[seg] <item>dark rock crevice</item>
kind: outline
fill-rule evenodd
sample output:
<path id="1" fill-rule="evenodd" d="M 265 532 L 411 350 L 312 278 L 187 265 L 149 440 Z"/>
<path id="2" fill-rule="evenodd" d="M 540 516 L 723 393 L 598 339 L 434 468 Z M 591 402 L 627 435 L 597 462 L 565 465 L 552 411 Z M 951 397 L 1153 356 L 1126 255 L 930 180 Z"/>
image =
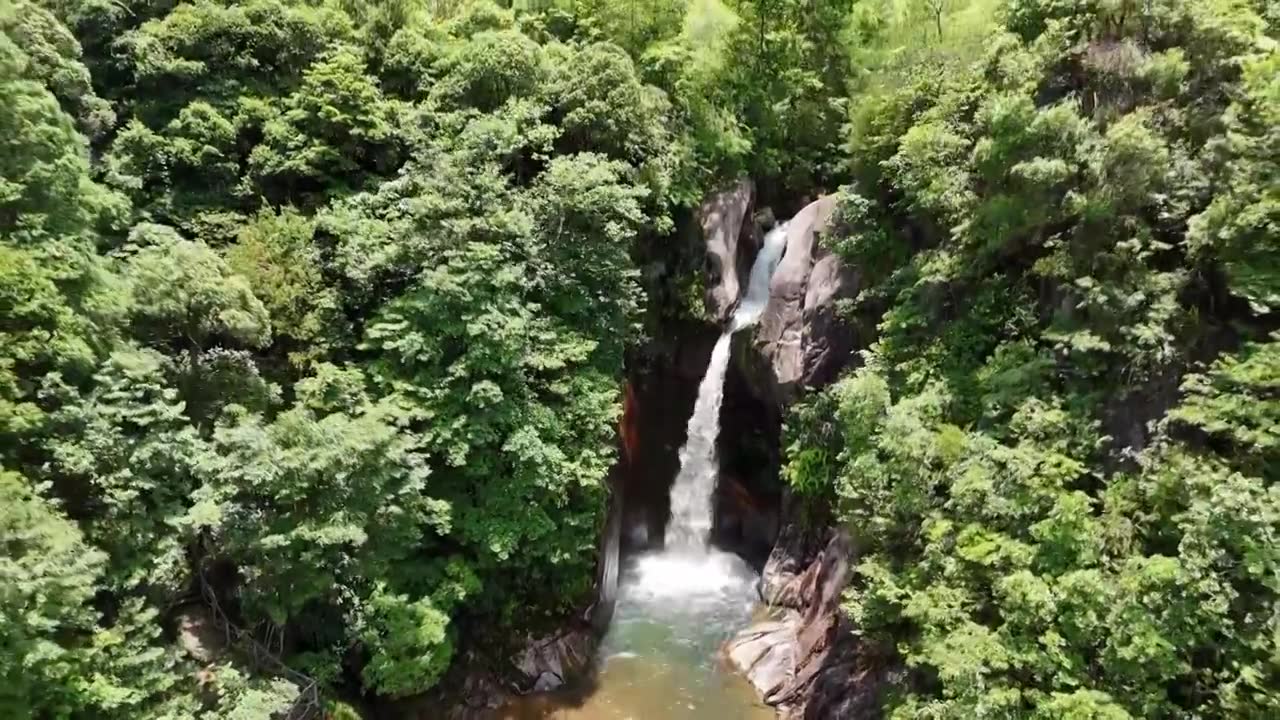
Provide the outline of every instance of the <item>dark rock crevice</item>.
<path id="1" fill-rule="evenodd" d="M 781 416 L 776 407 L 761 400 L 752 392 L 751 384 L 738 365 L 731 363 L 727 376 L 721 415 L 721 428 L 718 444 L 720 476 L 716 491 L 713 539 L 717 545 L 736 552 L 757 568 L 762 568 L 778 534 L 782 493 L 782 487 L 779 479 Z"/>
<path id="2" fill-rule="evenodd" d="M 623 449 L 615 477 L 615 493 L 621 508 L 621 546 L 623 554 L 660 547 L 669 515 L 670 490 L 679 469 L 679 451 L 685 441 L 687 425 L 712 348 L 721 331 L 718 327 L 693 323 L 671 328 L 666 351 L 652 358 L 628 380 L 626 406 L 622 423 Z M 720 462 L 720 477 L 717 485 L 712 540 L 715 545 L 738 553 L 757 567 L 762 567 L 776 537 L 782 488 L 778 482 L 780 415 L 776 407 L 758 399 L 740 369 L 731 365 L 727 373 L 717 451 Z"/>
<path id="3" fill-rule="evenodd" d="M 855 555 L 847 534 L 788 500 L 779 473 L 782 460 L 780 432 L 785 408 L 805 392 L 826 386 L 857 359 L 856 350 L 871 343 L 864 329 L 839 317 L 839 301 L 855 297 L 864 281 L 857 269 L 846 267 L 824 242 L 837 201 L 826 196 L 805 205 L 792 219 L 787 232 L 786 249 L 771 282 L 769 300 L 758 326 L 735 337 L 734 354 L 726 390 L 721 441 L 722 485 L 731 488 L 746 476 L 778 512 L 775 535 L 761 578 L 761 594 L 771 617 L 749 627 L 726 645 L 726 658 L 753 684 L 764 701 L 778 708 L 784 719 L 819 720 L 879 717 L 880 695 L 901 663 L 862 640 L 840 609 L 840 599 L 851 578 Z"/>
<path id="4" fill-rule="evenodd" d="M 666 325 L 662 337 L 642 363 L 638 361 L 629 374 L 622 422 L 624 442 L 615 476 L 614 492 L 621 506 L 621 545 L 624 554 L 660 546 L 669 514 L 669 492 L 679 468 L 679 449 L 685 443 L 688 419 L 696 398 L 697 390 L 719 332 L 718 328 L 704 323 L 680 322 Z"/>

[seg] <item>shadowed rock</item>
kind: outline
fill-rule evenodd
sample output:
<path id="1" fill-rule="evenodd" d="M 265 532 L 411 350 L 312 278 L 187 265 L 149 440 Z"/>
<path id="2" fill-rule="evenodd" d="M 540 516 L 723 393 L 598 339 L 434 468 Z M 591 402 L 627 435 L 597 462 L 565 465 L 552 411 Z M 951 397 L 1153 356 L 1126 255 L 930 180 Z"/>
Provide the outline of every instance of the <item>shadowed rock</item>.
<path id="1" fill-rule="evenodd" d="M 595 637 L 588 627 L 574 627 L 547 637 L 529 640 L 523 649 L 512 658 L 512 663 L 519 676 L 517 689 L 523 692 L 543 692 L 560 688 L 572 679 L 582 676 L 589 668 L 596 645 Z"/>
<path id="2" fill-rule="evenodd" d="M 751 207 L 754 194 L 754 185 L 748 180 L 742 180 L 732 187 L 712 195 L 703 202 L 698 211 L 697 218 L 703 232 L 706 252 L 705 260 L 706 308 L 711 317 L 718 323 L 726 322 L 739 297 L 742 284 L 739 274 L 739 240 L 747 214 Z"/>
<path id="3" fill-rule="evenodd" d="M 758 622 L 734 637 L 725 647 L 730 662 L 750 681 L 765 702 L 778 708 L 783 720 L 844 720 L 879 717 L 879 695 L 894 667 L 894 662 L 869 655 L 840 611 L 840 599 L 849 579 L 852 550 L 847 534 L 835 531 L 815 557 L 805 558 L 790 554 L 811 546 L 795 537 L 782 536 L 766 567 L 762 589 L 773 604 L 786 603 L 781 618 Z"/>

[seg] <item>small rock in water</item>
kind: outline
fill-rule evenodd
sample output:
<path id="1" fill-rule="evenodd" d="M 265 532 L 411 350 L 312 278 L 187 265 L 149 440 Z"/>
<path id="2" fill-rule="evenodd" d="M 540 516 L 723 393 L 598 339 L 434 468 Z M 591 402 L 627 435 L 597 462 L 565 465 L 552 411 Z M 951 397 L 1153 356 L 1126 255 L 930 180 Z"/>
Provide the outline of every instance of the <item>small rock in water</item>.
<path id="1" fill-rule="evenodd" d="M 545 692 L 557 689 L 564 684 L 562 678 L 555 674 L 550 672 L 543 672 L 537 679 L 533 688 L 535 692 Z"/>

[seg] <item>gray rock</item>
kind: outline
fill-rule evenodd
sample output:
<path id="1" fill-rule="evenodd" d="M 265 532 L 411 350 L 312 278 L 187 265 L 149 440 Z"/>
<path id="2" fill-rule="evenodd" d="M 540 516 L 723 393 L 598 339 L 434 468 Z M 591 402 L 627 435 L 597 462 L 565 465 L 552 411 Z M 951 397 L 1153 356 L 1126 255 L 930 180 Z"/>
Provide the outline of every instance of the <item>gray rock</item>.
<path id="1" fill-rule="evenodd" d="M 788 229 L 785 252 L 771 280 L 769 302 L 751 340 L 755 351 L 768 367 L 766 383 L 769 387 L 756 389 L 763 398 L 785 407 L 803 386 L 813 387 L 828 382 L 848 362 L 853 343 L 852 331 L 836 318 L 836 301 L 855 295 L 858 284 L 857 273 L 844 266 L 838 257 L 821 245 L 821 235 L 827 231 L 836 202 L 835 196 L 826 196 L 806 205 L 792 220 Z"/>
<path id="2" fill-rule="evenodd" d="M 765 702 L 778 707 L 782 720 L 825 720 L 879 717 L 879 698 L 889 676 L 896 671 L 896 660 L 871 656 L 839 610 L 841 595 L 849 581 L 852 550 L 849 538 L 844 532 L 829 532 L 827 542 L 814 552 L 813 536 L 802 536 L 791 525 L 782 535 L 767 565 L 762 583 L 767 601 L 776 606 L 780 600 L 787 606 L 780 620 L 760 621 L 737 635 L 725 647 L 730 663 L 750 681 Z"/>
<path id="3" fill-rule="evenodd" d="M 543 692 L 556 689 L 588 670 L 595 647 L 595 637 L 589 627 L 573 627 L 544 638 L 530 638 L 522 650 L 512 657 L 511 662 L 516 674 L 516 689 L 520 692 Z"/>
<path id="4" fill-rule="evenodd" d="M 856 296 L 861 281 L 856 270 L 846 267 L 840 258 L 823 247 L 816 247 L 814 252 L 815 262 L 809 276 L 801 320 L 801 384 L 806 387 L 820 387 L 833 381 L 837 373 L 849 362 L 856 339 L 851 328 L 838 318 L 836 304 L 839 300 Z"/>
<path id="5" fill-rule="evenodd" d="M 754 624 L 731 639 L 726 648 L 728 658 L 737 671 L 744 675 L 766 702 L 776 693 L 786 688 L 794 676 L 796 665 L 796 631 L 799 619 L 794 613 L 780 621 L 769 620 Z"/>
<path id="6" fill-rule="evenodd" d="M 565 679 L 557 674 L 548 671 L 542 673 L 538 678 L 533 687 L 533 692 L 545 692 L 554 690 L 564 685 Z"/>
<path id="7" fill-rule="evenodd" d="M 762 599 L 769 605 L 802 610 L 806 602 L 798 593 L 802 583 L 800 578 L 810 567 L 817 555 L 826 544 L 830 534 L 825 528 L 807 529 L 793 521 L 784 522 L 762 571 L 760 587 Z M 792 498 L 789 493 L 784 495 L 782 514 L 784 518 L 794 515 Z"/>
<path id="8" fill-rule="evenodd" d="M 741 180 L 733 187 L 714 194 L 704 201 L 698 210 L 697 218 L 702 230 L 705 243 L 705 303 L 709 315 L 718 322 L 725 323 L 736 304 L 741 287 L 739 260 L 742 255 L 739 246 L 744 221 L 751 207 L 755 188 L 750 180 Z"/>

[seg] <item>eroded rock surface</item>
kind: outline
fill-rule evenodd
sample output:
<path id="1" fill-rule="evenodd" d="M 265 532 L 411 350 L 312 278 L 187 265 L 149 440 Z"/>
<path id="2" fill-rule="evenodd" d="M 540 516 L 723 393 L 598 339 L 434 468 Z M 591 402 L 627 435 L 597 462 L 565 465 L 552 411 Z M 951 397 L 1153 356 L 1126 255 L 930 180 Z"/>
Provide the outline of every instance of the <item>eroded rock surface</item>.
<path id="1" fill-rule="evenodd" d="M 698 211 L 697 218 L 703 232 L 706 254 L 705 264 L 706 306 L 709 314 L 716 322 L 725 323 L 736 304 L 745 278 L 742 267 L 743 256 L 753 254 L 740 247 L 744 223 L 751 208 L 754 195 L 754 185 L 748 180 L 742 180 L 732 187 L 712 195 L 703 202 Z M 752 258 L 746 257 L 747 269 Z"/>
<path id="2" fill-rule="evenodd" d="M 839 610 L 841 594 L 848 583 L 852 556 L 849 538 L 842 532 L 835 532 L 817 554 L 808 558 L 791 555 L 792 551 L 803 552 L 808 545 L 793 532 L 781 538 L 763 573 L 762 589 L 782 617 L 758 622 L 734 637 L 725 648 L 730 661 L 753 684 L 765 702 L 778 707 L 782 720 L 847 720 L 879 717 L 879 694 L 892 670 L 892 664 L 868 654 Z"/>
<path id="3" fill-rule="evenodd" d="M 749 680 L 767 703 L 777 693 L 786 689 L 792 683 L 797 663 L 795 653 L 797 648 L 796 631 L 800 625 L 796 613 L 788 613 L 784 619 L 759 622 L 734 637 L 727 646 L 727 654 L 732 665 Z"/>
<path id="4" fill-rule="evenodd" d="M 801 579 L 825 544 L 827 533 L 818 531 L 806 531 L 798 523 L 790 522 L 783 526 L 762 572 L 760 590 L 762 599 L 771 606 L 803 610 L 805 600 L 801 592 L 802 584 Z"/>
<path id="5" fill-rule="evenodd" d="M 837 198 L 828 195 L 809 204 L 793 217 L 788 229 L 785 252 L 771 280 L 769 302 L 752 337 L 752 347 L 768 368 L 762 393 L 780 407 L 788 404 L 802 387 L 815 387 L 829 382 L 848 361 L 855 339 L 852 330 L 836 318 L 836 304 L 840 299 L 854 297 L 860 284 L 856 270 L 847 267 L 821 241 L 829 227 Z"/>
<path id="6" fill-rule="evenodd" d="M 544 638 L 531 638 L 525 645 L 524 649 L 512 658 L 512 663 L 517 673 L 517 690 L 521 692 L 543 692 L 560 688 L 570 680 L 585 673 L 589 668 L 596 645 L 595 637 L 589 627 L 568 629 Z"/>

